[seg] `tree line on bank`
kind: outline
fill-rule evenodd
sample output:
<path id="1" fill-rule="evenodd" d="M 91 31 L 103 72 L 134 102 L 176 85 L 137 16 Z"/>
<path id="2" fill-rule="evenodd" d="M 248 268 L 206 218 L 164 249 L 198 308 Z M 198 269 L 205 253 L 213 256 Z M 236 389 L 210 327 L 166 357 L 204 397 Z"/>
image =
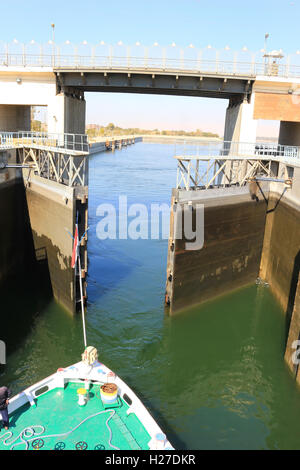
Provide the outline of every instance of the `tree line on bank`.
<path id="1" fill-rule="evenodd" d="M 124 128 L 117 126 L 110 122 L 107 126 L 103 126 L 96 124 L 88 124 L 86 127 L 86 132 L 91 138 L 96 137 L 108 136 L 119 135 L 152 135 L 175 136 L 182 136 L 205 137 L 210 137 L 217 138 L 220 136 L 216 133 L 206 132 L 199 129 L 195 131 L 173 130 L 146 129 L 134 128 Z"/>

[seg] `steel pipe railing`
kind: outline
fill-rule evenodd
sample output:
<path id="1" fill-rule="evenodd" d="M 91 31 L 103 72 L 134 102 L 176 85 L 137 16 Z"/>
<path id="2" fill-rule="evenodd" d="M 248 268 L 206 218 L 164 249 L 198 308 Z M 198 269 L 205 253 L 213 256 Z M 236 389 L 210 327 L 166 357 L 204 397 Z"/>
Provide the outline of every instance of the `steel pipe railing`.
<path id="1" fill-rule="evenodd" d="M 19 131 L 20 132 L 0 132 L 0 149 L 4 149 L 18 147 L 45 147 L 61 149 L 68 151 L 74 151 L 89 154 L 89 147 L 88 136 L 85 134 L 77 134 L 65 133 L 67 134 Z"/>
<path id="2" fill-rule="evenodd" d="M 277 143 L 263 142 L 257 142 L 253 143 L 245 142 L 200 140 L 190 141 L 192 140 L 178 141 L 175 144 L 175 154 L 176 158 L 188 159 L 190 158 L 194 159 L 198 157 L 205 156 L 212 158 L 233 157 L 250 158 L 254 157 L 261 158 L 265 157 L 280 158 L 285 158 L 300 159 L 300 146 L 295 146 L 281 145 Z"/>
<path id="3" fill-rule="evenodd" d="M 251 143 L 223 141 L 195 141 L 180 141 L 176 142 L 175 151 L 175 158 L 178 160 L 176 188 L 181 189 L 206 189 L 217 186 L 236 185 L 243 186 L 249 179 L 258 175 L 267 177 L 269 181 L 273 174 L 272 162 L 283 163 L 287 169 L 290 165 L 300 166 L 300 147 L 294 146 L 281 145 L 276 143 Z"/>
<path id="4" fill-rule="evenodd" d="M 209 47 L 200 49 L 193 47 L 183 48 L 179 47 L 141 46 L 130 46 L 120 45 L 114 46 L 81 44 L 77 45 L 65 44 L 61 45 L 53 44 L 22 44 L 17 41 L 12 43 L 0 43 L 0 66 L 10 67 L 14 66 L 23 67 L 80 68 L 131 69 L 196 72 L 196 73 L 253 77 L 260 75 L 287 77 L 300 77 L 300 53 L 281 55 L 277 62 L 271 59 L 266 62 L 263 56 L 265 51 L 253 52 L 244 49 L 240 51 L 233 51 L 225 49 L 219 50 Z"/>

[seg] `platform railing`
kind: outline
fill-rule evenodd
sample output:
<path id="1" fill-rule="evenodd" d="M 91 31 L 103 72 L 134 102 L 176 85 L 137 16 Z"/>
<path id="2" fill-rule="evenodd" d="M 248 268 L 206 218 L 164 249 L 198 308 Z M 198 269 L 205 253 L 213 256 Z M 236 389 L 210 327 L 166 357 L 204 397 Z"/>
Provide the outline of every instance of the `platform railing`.
<path id="1" fill-rule="evenodd" d="M 300 146 L 295 146 L 281 145 L 277 143 L 263 142 L 257 142 L 253 143 L 247 142 L 222 141 L 214 140 L 198 140 L 191 141 L 188 140 L 184 141 L 176 141 L 175 146 L 174 155 L 178 158 L 186 159 L 201 158 L 205 157 L 210 158 L 219 158 L 223 157 L 236 158 L 269 158 L 271 157 L 277 159 L 283 158 L 296 159 L 300 159 Z"/>
<path id="2" fill-rule="evenodd" d="M 218 186 L 230 186 L 234 185 L 242 186 L 246 184 L 249 180 L 257 175 L 264 176 L 270 179 L 274 168 L 278 168 L 278 163 L 283 163 L 286 167 L 295 165 L 300 167 L 300 147 L 280 145 L 275 143 L 250 143 L 222 141 L 188 141 L 184 142 L 176 143 L 175 150 L 175 157 L 178 161 L 177 172 L 177 178 L 176 189 L 184 189 L 188 191 L 192 189 L 206 189 Z M 277 162 L 277 165 L 273 166 L 273 162 Z"/>
<path id="3" fill-rule="evenodd" d="M 73 44 L 67 41 L 63 44 L 55 44 L 51 41 L 45 44 L 39 44 L 32 41 L 28 45 L 15 40 L 10 43 L 0 42 L 0 66 L 9 67 L 13 66 L 26 67 L 76 68 L 130 69 L 173 71 L 182 71 L 211 74 L 253 77 L 260 75 L 287 77 L 300 77 L 300 50 L 290 54 L 284 54 L 278 50 L 278 59 L 273 60 L 272 56 L 264 58 L 266 51 L 262 50 L 255 52 L 244 48 L 240 50 L 232 50 L 228 47 L 221 49 L 216 49 L 210 46 L 199 48 L 192 45 L 181 47 L 173 44 L 169 46 L 161 46 L 155 43 L 151 46 L 145 46 L 138 43 L 132 46 L 121 43 L 110 45 L 103 42 L 96 44 L 90 44 L 85 41 L 80 44 Z"/>
<path id="4" fill-rule="evenodd" d="M 85 134 L 74 134 L 68 133 L 64 134 L 56 133 L 51 133 L 19 131 L 20 132 L 0 132 L 0 150 L 4 149 L 22 147 L 46 147 L 54 149 L 59 149 L 65 151 L 69 151 L 87 154 L 89 153 L 89 147 L 88 136 Z"/>

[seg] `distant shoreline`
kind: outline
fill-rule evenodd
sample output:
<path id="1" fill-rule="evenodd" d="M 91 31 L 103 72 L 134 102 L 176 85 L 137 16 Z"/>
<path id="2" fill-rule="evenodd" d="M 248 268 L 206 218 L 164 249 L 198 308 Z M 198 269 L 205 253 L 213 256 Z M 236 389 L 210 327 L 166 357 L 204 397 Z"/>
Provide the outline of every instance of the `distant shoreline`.
<path id="1" fill-rule="evenodd" d="M 173 141 L 177 140 L 184 141 L 222 141 L 223 139 L 219 137 L 215 137 L 193 136 L 168 136 L 162 135 L 156 134 L 158 135 L 138 134 L 133 134 L 132 137 L 139 137 L 143 139 L 143 141 L 148 140 L 153 140 L 151 141 L 158 140 L 165 141 L 169 140 Z M 123 138 L 127 138 L 131 136 L 128 134 L 124 135 L 100 136 L 93 137 L 89 137 L 89 143 L 98 142 L 102 142 L 114 140 L 119 140 Z"/>
<path id="2" fill-rule="evenodd" d="M 143 142 L 147 142 L 149 143 L 154 142 L 159 143 L 192 142 L 223 142 L 223 137 L 215 137 L 193 136 L 171 136 L 156 134 L 134 134 L 130 135 L 129 134 L 125 135 L 99 136 L 93 137 L 89 137 L 89 143 L 103 143 L 107 141 L 118 140 L 125 139 L 130 137 L 141 138 Z M 257 143 L 278 143 L 278 138 L 269 137 L 265 137 L 259 136 L 256 140 Z"/>
<path id="3" fill-rule="evenodd" d="M 193 136 L 170 136 L 162 135 L 156 134 L 158 135 L 139 135 L 144 139 L 142 140 L 146 142 L 153 141 L 166 141 L 164 142 L 170 141 L 174 142 L 175 141 L 209 141 L 218 142 L 223 140 L 223 139 L 219 137 L 215 137 Z"/>

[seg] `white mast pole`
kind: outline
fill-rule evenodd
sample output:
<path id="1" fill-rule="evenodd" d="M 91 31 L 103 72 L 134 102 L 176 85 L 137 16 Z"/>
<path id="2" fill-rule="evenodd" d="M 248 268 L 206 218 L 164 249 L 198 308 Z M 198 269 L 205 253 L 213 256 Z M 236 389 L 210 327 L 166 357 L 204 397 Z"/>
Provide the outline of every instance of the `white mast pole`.
<path id="1" fill-rule="evenodd" d="M 86 331 L 85 318 L 84 305 L 83 296 L 82 281 L 81 268 L 80 253 L 79 248 L 80 244 L 79 243 L 78 250 L 78 254 L 77 259 L 78 257 L 79 278 L 80 289 L 81 303 L 82 316 L 83 330 L 84 341 L 85 349 L 87 346 Z"/>

